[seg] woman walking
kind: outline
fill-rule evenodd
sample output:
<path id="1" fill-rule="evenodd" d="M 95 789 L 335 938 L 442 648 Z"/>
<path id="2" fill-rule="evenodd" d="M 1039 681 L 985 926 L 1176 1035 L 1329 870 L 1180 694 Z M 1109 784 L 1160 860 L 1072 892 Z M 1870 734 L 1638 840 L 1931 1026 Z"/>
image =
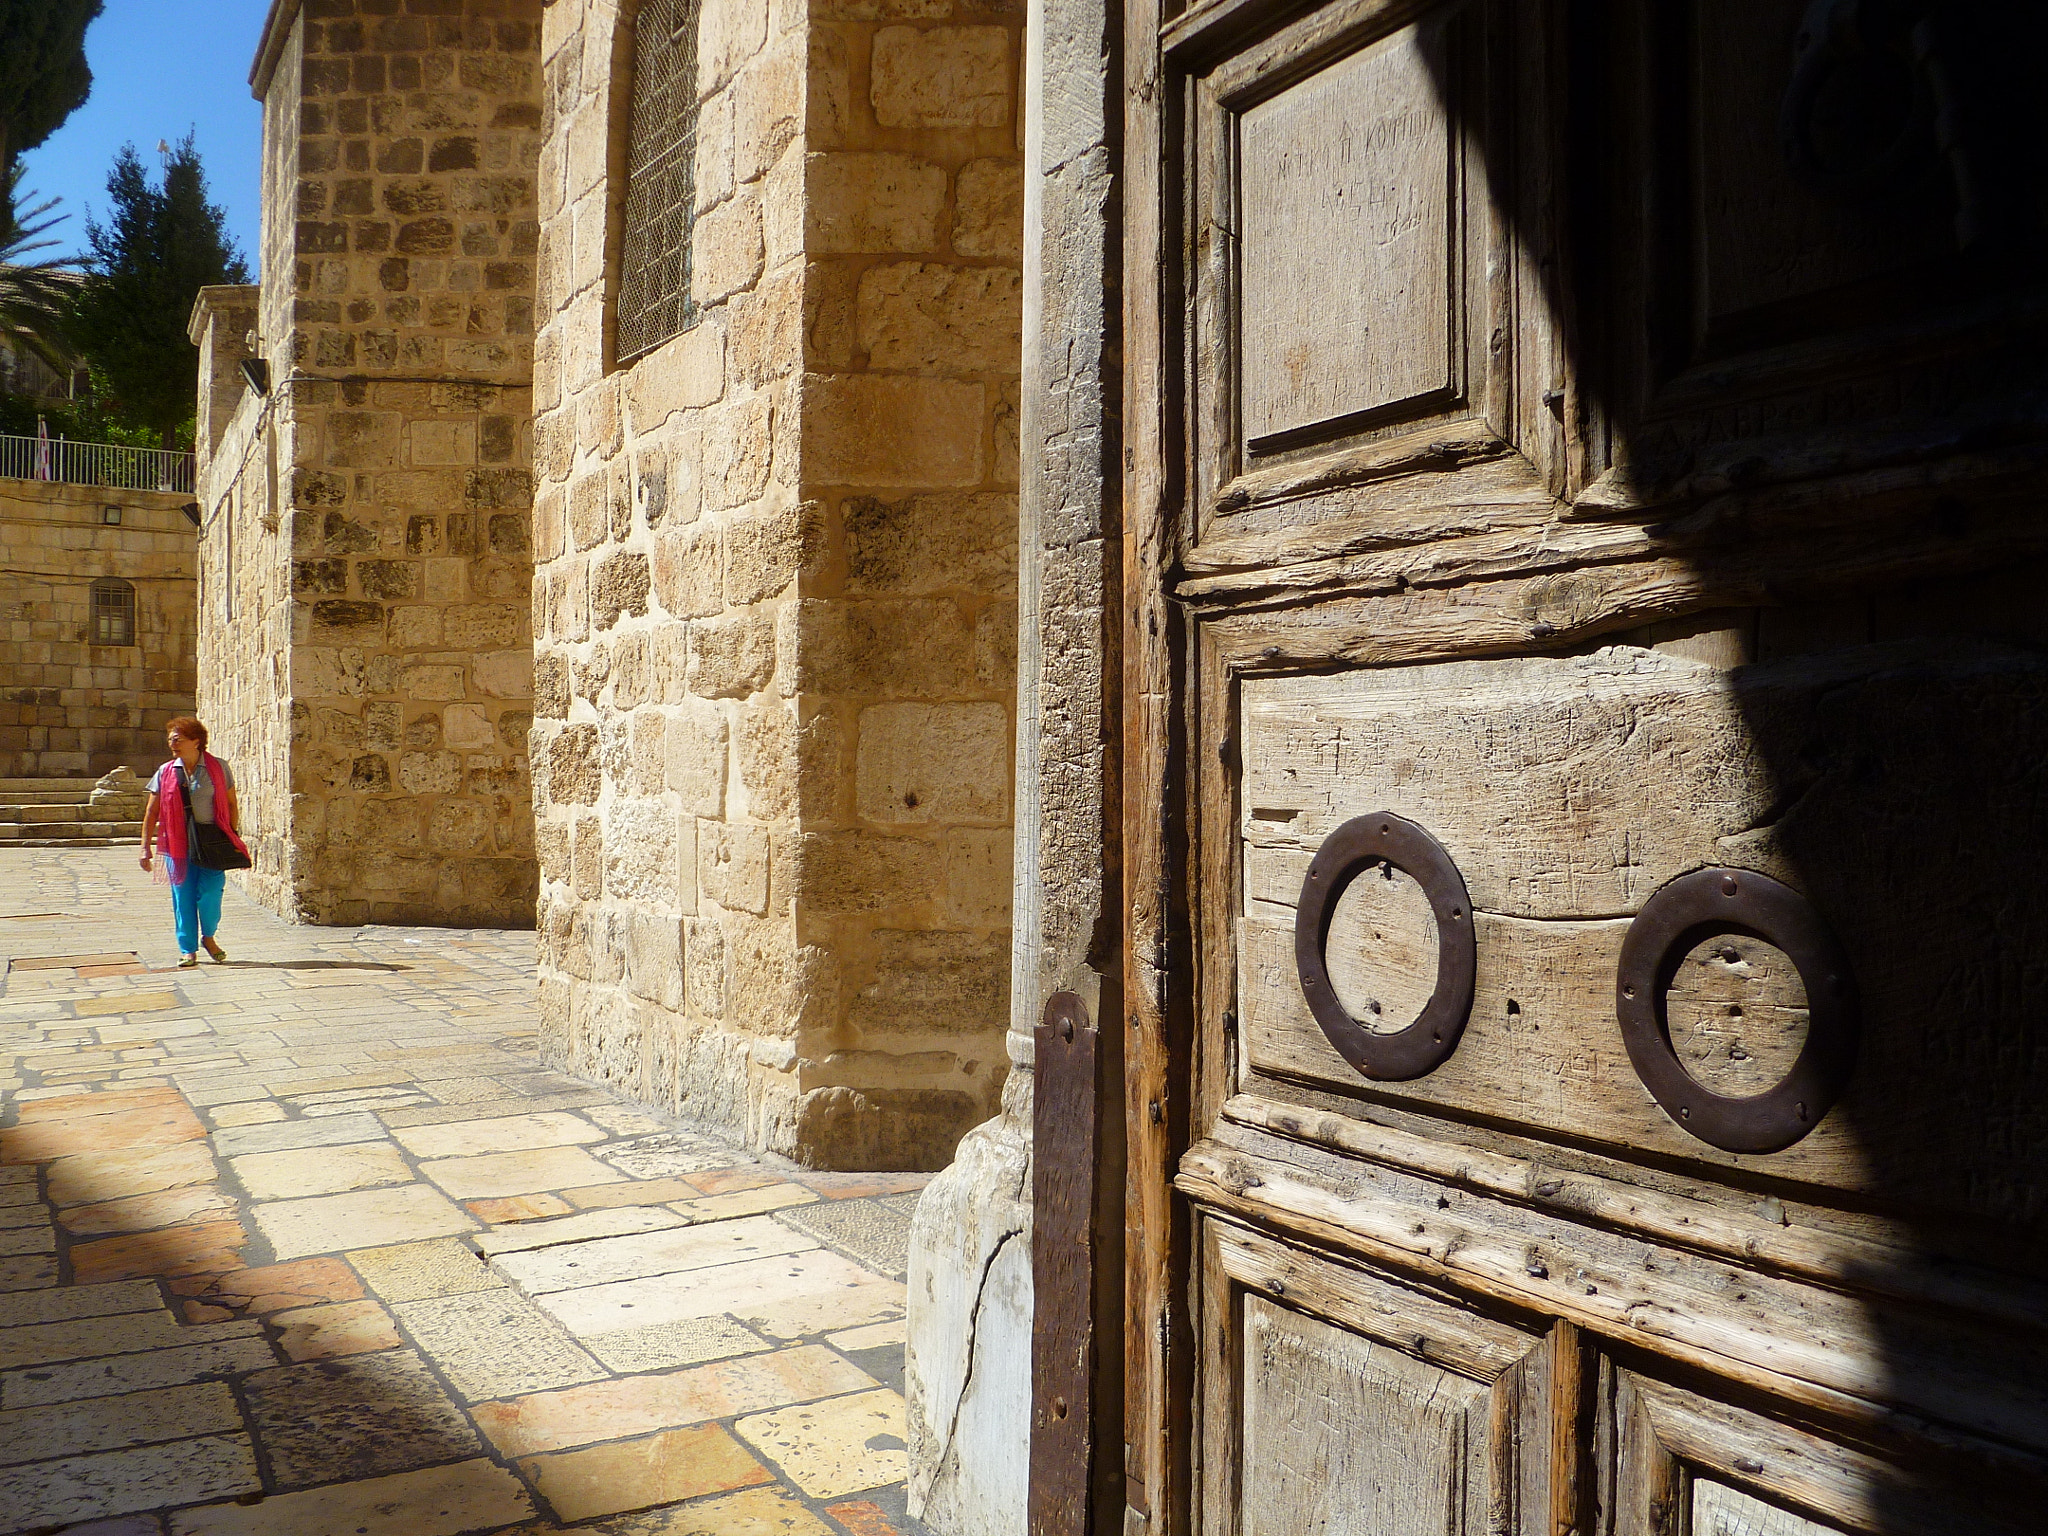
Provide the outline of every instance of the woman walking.
<path id="1" fill-rule="evenodd" d="M 151 779 L 141 834 L 141 868 L 152 871 L 153 853 L 161 853 L 164 868 L 162 876 L 171 886 L 180 967 L 196 967 L 201 944 L 218 964 L 228 957 L 216 938 L 227 865 L 247 867 L 248 853 L 237 831 L 238 811 L 234 779 L 227 765 L 206 751 L 207 729 L 197 718 L 180 717 L 167 722 L 167 740 L 173 756 Z M 222 833 L 233 854 L 218 846 Z M 219 829 L 208 836 L 200 828 Z M 209 842 L 216 856 L 207 858 Z"/>

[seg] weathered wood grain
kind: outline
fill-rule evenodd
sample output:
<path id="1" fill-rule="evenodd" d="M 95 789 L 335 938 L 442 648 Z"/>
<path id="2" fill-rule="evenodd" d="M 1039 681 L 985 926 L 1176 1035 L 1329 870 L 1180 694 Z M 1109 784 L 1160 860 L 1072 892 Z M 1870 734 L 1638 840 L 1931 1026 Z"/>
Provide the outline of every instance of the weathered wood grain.
<path id="1" fill-rule="evenodd" d="M 1745 1211 L 1532 1158 L 1513 1156 L 1246 1094 L 1229 1100 L 1224 1113 L 1239 1124 L 1324 1146 L 1451 1185 L 1649 1240 L 1836 1289 L 1958 1313 L 1994 1325 L 2037 1331 L 2048 1314 L 2048 1287 L 1948 1261 L 1932 1260 L 1909 1247 L 1791 1224 L 1785 1203 L 1764 1201 Z"/>
<path id="2" fill-rule="evenodd" d="M 1929 1491 L 1926 1466 L 1882 1458 L 1633 1372 L 1627 1379 L 1638 1408 L 1665 1454 L 1703 1469 L 1694 1482 L 1694 1536 L 1742 1536 L 1744 1527 L 1706 1523 L 1701 1514 L 1739 1504 L 1743 1496 L 1725 1497 L 1728 1483 L 1801 1508 L 1853 1532 L 1880 1533 L 1904 1528 L 1934 1536 L 1972 1536 L 1978 1532 L 2018 1532 L 2035 1529 L 2042 1492 L 2038 1482 L 2029 1488 L 2022 1468 L 2008 1467 L 2009 1487 L 1977 1485 L 1966 1498 Z M 1777 1510 L 1786 1536 L 1831 1536 L 1826 1527 Z"/>
<path id="3" fill-rule="evenodd" d="M 1296 1536 L 1304 1530 L 1358 1536 L 1398 1530 L 1408 1536 L 1464 1536 L 1485 1531 L 1493 1447 L 1484 1385 L 1250 1294 L 1244 1299 L 1247 1400 L 1244 1408 L 1242 1523 L 1243 1536 Z"/>
<path id="4" fill-rule="evenodd" d="M 1240 319 L 1238 350 L 1243 435 L 1248 444 L 1370 412 L 1381 412 L 1453 386 L 1452 134 L 1438 84 L 1445 64 L 1441 28 L 1418 24 L 1376 40 L 1243 111 L 1238 124 Z"/>
<path id="5" fill-rule="evenodd" d="M 2048 732 L 2048 671 L 2033 654 L 1979 646 L 1858 648 L 1732 671 L 1638 648 L 1315 677 L 1247 679 L 1243 686 L 1245 900 L 1239 993 L 1247 1064 L 1263 1071 L 1568 1138 L 1865 1194 L 1889 1211 L 1968 1211 L 2024 1234 L 2042 1211 L 2043 1194 L 2010 1149 L 2048 1142 L 2048 1062 L 2036 1047 L 2048 982 L 1986 924 L 1987 903 L 2020 932 L 2048 932 L 2048 906 L 2025 849 L 1996 830 L 2036 824 L 2048 791 L 2031 767 Z M 1849 953 L 1863 1008 L 1861 1062 L 1844 1099 L 1810 1136 L 1780 1154 L 1724 1154 L 1685 1134 L 1656 1106 L 1626 1063 L 1611 993 L 1628 918 L 1669 878 L 1711 864 L 1757 869 L 1805 889 Z M 1472 1020 L 1456 1055 L 1427 1079 L 1367 1087 L 1326 1042 L 1300 995 L 1292 954 L 1292 908 L 1305 858 L 1346 818 L 1385 808 L 1428 827 L 1459 863 L 1474 901 L 1479 968 Z M 1768 980 L 1740 973 L 1708 948 L 1709 967 L 1681 966 L 1673 1039 L 1725 1093 L 1757 1091 L 1780 1074 L 1803 1034 L 1803 994 L 1783 962 Z M 1966 816 L 1930 821 L 1917 786 L 1932 774 Z M 1412 942 L 1386 952 L 1412 989 L 1425 965 Z M 1962 1013 L 1932 1006 L 1941 996 L 1981 999 Z M 1751 939 L 1722 945 L 1763 958 Z"/>
<path id="6" fill-rule="evenodd" d="M 1461 1192 L 1405 1172 L 1353 1165 L 1307 1148 L 1289 1148 L 1232 1128 L 1186 1154 L 1177 1183 L 1187 1195 L 1218 1211 L 1275 1224 L 1320 1243 L 1334 1243 L 1392 1271 L 1451 1286 L 1476 1298 L 1562 1318 L 1598 1335 L 1643 1345 L 1738 1385 L 1850 1424 L 1891 1426 L 1899 1410 L 1964 1432 L 1923 1431 L 1951 1448 L 1975 1445 L 1971 1434 L 2009 1443 L 2041 1443 L 2048 1430 L 2048 1389 L 2020 1361 L 2048 1361 L 2048 1340 L 1905 1314 L 1887 1314 L 1876 1328 L 1863 1301 Z M 2001 1458 L 1987 1442 L 1975 1454 Z"/>

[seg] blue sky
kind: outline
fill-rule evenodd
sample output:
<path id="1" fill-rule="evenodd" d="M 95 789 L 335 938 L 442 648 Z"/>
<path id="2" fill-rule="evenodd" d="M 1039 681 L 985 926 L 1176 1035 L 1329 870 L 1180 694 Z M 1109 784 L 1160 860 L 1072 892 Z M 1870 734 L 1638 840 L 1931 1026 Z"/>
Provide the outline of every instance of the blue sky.
<path id="1" fill-rule="evenodd" d="M 258 255 L 260 108 L 250 94 L 248 77 L 268 0 L 106 0 L 104 12 L 88 31 L 85 48 L 95 79 L 90 97 L 42 147 L 22 157 L 27 169 L 23 188 L 64 199 L 58 211 L 72 216 L 52 232 L 69 251 L 83 245 L 85 211 L 106 216 L 106 176 L 122 143 L 133 140 L 150 170 L 157 170 L 156 145 L 194 131 L 213 200 L 227 211 L 230 232 L 254 269 Z"/>

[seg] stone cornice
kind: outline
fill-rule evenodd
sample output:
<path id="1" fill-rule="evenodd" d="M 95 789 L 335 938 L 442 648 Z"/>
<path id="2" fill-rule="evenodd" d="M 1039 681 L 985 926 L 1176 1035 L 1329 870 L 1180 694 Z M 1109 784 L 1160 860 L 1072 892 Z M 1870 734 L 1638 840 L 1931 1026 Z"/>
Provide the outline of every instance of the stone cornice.
<path id="1" fill-rule="evenodd" d="M 261 34 L 249 77 L 253 95 L 259 102 L 265 98 L 276 66 L 292 27 L 301 10 L 301 0 L 272 0 Z"/>

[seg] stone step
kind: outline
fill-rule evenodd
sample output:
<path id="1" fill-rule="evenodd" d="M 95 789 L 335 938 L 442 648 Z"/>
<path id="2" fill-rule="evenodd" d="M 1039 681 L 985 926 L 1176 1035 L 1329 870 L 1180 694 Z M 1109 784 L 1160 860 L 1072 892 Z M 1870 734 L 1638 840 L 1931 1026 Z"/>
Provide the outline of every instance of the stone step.
<path id="1" fill-rule="evenodd" d="M 39 823 L 50 824 L 84 821 L 86 806 L 82 804 L 31 804 L 27 805 L 0 803 L 0 823 Z"/>
<path id="2" fill-rule="evenodd" d="M 136 821 L 87 821 L 57 823 L 0 821 L 0 845 L 15 846 L 58 844 L 66 846 L 139 840 L 142 822 Z"/>
<path id="3" fill-rule="evenodd" d="M 46 848 L 79 849 L 129 847 L 134 845 L 135 838 L 89 836 L 65 839 L 40 837 L 16 839 L 0 836 L 0 848 Z"/>

